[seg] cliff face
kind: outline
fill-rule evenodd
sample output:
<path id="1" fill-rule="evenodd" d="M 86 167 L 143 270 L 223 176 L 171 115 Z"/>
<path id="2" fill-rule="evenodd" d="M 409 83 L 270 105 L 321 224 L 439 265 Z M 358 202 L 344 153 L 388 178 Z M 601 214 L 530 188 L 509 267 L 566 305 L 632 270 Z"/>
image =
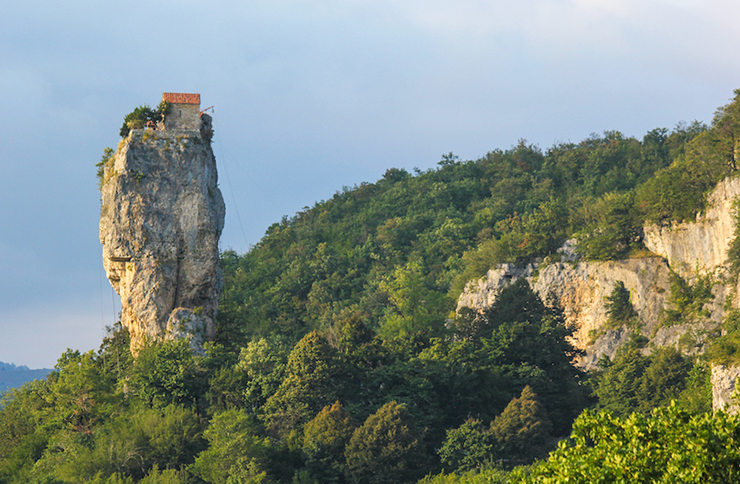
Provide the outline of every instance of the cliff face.
<path id="1" fill-rule="evenodd" d="M 146 341 L 187 336 L 196 345 L 214 335 L 214 321 L 223 280 L 218 258 L 218 242 L 224 223 L 225 207 L 217 182 L 216 163 L 210 145 L 210 118 L 204 114 L 202 130 L 132 130 L 106 166 L 101 190 L 102 196 L 100 231 L 105 271 L 122 302 L 121 323 L 130 331 L 132 349 L 135 353 Z"/>
<path id="2" fill-rule="evenodd" d="M 511 282 L 524 276 L 543 301 L 554 300 L 563 310 L 566 321 L 575 326 L 574 345 L 587 352 L 578 365 L 588 369 L 595 367 L 600 357 L 604 355 L 613 357 L 618 347 L 628 335 L 626 331 L 603 329 L 607 319 L 605 297 L 611 294 L 617 281 L 622 281 L 630 293 L 632 303 L 644 324 L 643 333 L 650 334 L 657 328 L 660 313 L 666 303 L 669 286 L 668 278 L 669 268 L 665 260 L 658 256 L 620 261 L 593 262 L 583 261 L 530 265 L 525 268 L 519 268 L 510 264 L 505 264 L 489 271 L 487 277 L 477 281 L 471 281 L 458 301 L 458 309 L 465 306 L 480 309 L 490 305 L 502 289 Z"/>
<path id="3" fill-rule="evenodd" d="M 723 365 L 713 365 L 711 375 L 713 408 L 714 412 L 722 410 L 732 414 L 737 414 L 740 410 L 737 401 L 734 401 L 733 397 L 736 391 L 737 383 L 740 376 L 740 367 L 727 367 Z"/>
<path id="4" fill-rule="evenodd" d="M 644 243 L 647 248 L 668 260 L 673 270 L 687 279 L 693 277 L 697 271 L 712 273 L 723 270 L 729 246 L 735 235 L 735 220 L 734 201 L 740 194 L 740 178 L 723 179 L 709 195 L 706 212 L 698 215 L 695 222 L 674 223 L 668 226 L 649 225 L 644 228 Z"/>
<path id="5" fill-rule="evenodd" d="M 716 328 L 724 316 L 724 304 L 727 296 L 737 296 L 738 288 L 723 285 L 728 249 L 735 235 L 735 214 L 733 206 L 735 198 L 740 196 L 740 179 L 726 179 L 709 195 L 707 212 L 698 216 L 696 221 L 668 226 L 649 226 L 644 228 L 646 246 L 654 253 L 654 257 L 603 262 L 578 260 L 572 249 L 573 242 L 569 241 L 562 250 L 564 262 L 537 264 L 520 267 L 509 264 L 502 264 L 490 270 L 485 278 L 469 282 L 458 301 L 458 310 L 465 306 L 481 310 L 494 301 L 501 289 L 517 278 L 525 277 L 538 295 L 545 301 L 552 297 L 563 309 L 567 321 L 575 326 L 574 344 L 587 353 L 577 364 L 587 369 L 595 367 L 602 354 L 612 357 L 629 333 L 623 329 L 605 329 L 607 315 L 604 298 L 610 295 L 617 281 L 622 281 L 630 293 L 630 299 L 642 322 L 641 334 L 657 345 L 678 345 L 681 339 L 699 341 L 708 332 Z M 714 299 L 705 306 L 711 315 L 705 320 L 695 324 L 666 327 L 661 325 L 661 313 L 667 307 L 670 291 L 669 274 L 672 270 L 689 281 L 694 281 L 699 274 L 712 274 L 718 282 L 713 289 Z M 719 383 L 726 371 L 716 373 L 715 380 Z"/>

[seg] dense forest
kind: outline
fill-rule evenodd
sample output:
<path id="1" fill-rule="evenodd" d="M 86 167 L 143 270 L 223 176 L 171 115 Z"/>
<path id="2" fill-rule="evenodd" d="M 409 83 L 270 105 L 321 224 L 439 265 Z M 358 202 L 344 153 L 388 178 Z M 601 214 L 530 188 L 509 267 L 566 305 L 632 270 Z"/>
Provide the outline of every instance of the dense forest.
<path id="1" fill-rule="evenodd" d="M 641 226 L 691 218 L 703 209 L 707 193 L 723 178 L 736 174 L 737 140 L 740 135 L 740 89 L 731 103 L 718 110 L 710 126 L 697 122 L 649 131 L 641 140 L 613 131 L 543 150 L 523 140 L 509 150 L 495 150 L 476 160 L 464 161 L 449 152 L 431 171 L 389 169 L 381 180 L 352 187 L 271 226 L 262 240 L 243 255 L 226 250 L 221 257 L 225 278 L 216 339 L 199 355 L 183 340 L 153 343 L 132 358 L 126 329 L 114 326 L 97 352 L 66 351 L 47 380 L 32 382 L 5 395 L 0 413 L 0 483 L 169 483 L 334 483 L 657 482 L 732 482 L 740 471 L 740 420 L 722 413 L 712 416 L 709 358 L 733 358 L 740 346 L 740 317 L 730 311 L 724 336 L 703 356 L 686 356 L 670 346 L 644 351 L 646 343 L 636 332 L 612 360 L 601 360 L 599 370 L 587 374 L 571 364 L 578 355 L 561 309 L 539 298 L 523 279 L 504 289 L 494 304 L 481 312 L 453 310 L 464 285 L 499 262 L 558 261 L 558 248 L 571 237 L 585 259 L 602 260 L 644 256 Z M 628 295 L 618 286 L 608 300 L 609 325 L 631 327 L 635 316 Z M 678 322 L 690 312 L 673 311 Z M 676 291 L 691 291 L 676 281 Z"/>

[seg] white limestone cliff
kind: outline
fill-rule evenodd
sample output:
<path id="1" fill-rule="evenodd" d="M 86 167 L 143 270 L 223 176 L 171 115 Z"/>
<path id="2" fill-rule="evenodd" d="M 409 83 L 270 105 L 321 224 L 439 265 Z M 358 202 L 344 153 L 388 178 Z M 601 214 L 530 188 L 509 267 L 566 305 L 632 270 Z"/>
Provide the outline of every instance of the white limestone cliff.
<path id="1" fill-rule="evenodd" d="M 623 331 L 607 331 L 603 328 L 607 318 L 605 297 L 611 294 L 617 281 L 622 281 L 630 293 L 632 303 L 644 324 L 643 333 L 650 333 L 657 327 L 660 313 L 666 303 L 669 285 L 668 279 L 669 269 L 665 260 L 658 256 L 618 261 L 580 261 L 530 265 L 525 268 L 518 268 L 512 264 L 503 264 L 489 271 L 486 278 L 470 282 L 458 300 L 458 310 L 463 307 L 481 309 L 491 304 L 501 290 L 511 282 L 521 277 L 526 278 L 535 292 L 545 301 L 553 298 L 563 310 L 566 321 L 575 327 L 574 342 L 575 346 L 586 351 L 585 356 L 577 363 L 587 369 L 594 368 L 602 355 L 613 357 L 619 345 L 628 335 Z"/>
<path id="2" fill-rule="evenodd" d="M 644 228 L 644 244 L 651 251 L 667 259 L 675 272 L 688 279 L 692 278 L 697 272 L 712 273 L 723 270 L 727 259 L 729 246 L 735 236 L 736 215 L 734 208 L 734 201 L 740 194 L 740 178 L 727 178 L 719 183 L 707 198 L 707 208 L 705 212 L 698 214 L 694 222 L 673 223 L 669 225 L 649 225 Z"/>

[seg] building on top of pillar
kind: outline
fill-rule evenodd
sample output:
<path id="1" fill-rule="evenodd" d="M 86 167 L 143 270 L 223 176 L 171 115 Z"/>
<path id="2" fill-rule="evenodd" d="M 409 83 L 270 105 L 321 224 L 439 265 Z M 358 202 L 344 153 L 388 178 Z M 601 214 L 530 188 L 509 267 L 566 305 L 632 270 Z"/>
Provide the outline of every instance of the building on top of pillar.
<path id="1" fill-rule="evenodd" d="M 162 101 L 171 104 L 164 118 L 164 130 L 199 130 L 201 125 L 200 114 L 200 93 L 163 93 Z"/>

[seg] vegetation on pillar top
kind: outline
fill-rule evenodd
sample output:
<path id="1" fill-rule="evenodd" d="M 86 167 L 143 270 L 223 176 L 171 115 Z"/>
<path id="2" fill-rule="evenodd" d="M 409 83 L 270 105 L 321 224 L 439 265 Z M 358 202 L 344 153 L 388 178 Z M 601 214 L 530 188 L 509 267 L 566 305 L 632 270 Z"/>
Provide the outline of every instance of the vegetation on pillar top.
<path id="1" fill-rule="evenodd" d="M 169 102 L 162 100 L 155 110 L 153 110 L 147 105 L 142 105 L 136 108 L 124 117 L 124 121 L 119 133 L 122 138 L 126 138 L 132 129 L 141 129 L 149 122 L 157 123 L 162 121 L 169 110 L 171 105 Z"/>

